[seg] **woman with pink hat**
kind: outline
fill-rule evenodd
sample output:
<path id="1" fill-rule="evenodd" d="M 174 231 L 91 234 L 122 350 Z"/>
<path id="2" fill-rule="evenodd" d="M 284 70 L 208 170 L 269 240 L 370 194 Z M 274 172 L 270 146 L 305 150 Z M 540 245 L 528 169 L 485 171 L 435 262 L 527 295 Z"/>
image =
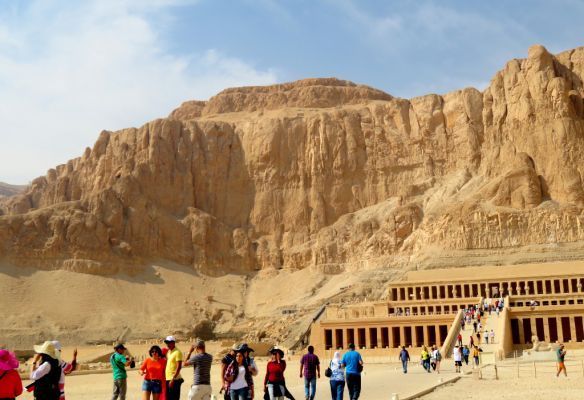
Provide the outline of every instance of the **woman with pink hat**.
<path id="1" fill-rule="evenodd" d="M 19 361 L 15 357 L 14 353 L 4 349 L 0 349 L 0 399 L 13 399 L 20 395 L 23 391 L 22 382 L 17 369 L 19 365 Z"/>

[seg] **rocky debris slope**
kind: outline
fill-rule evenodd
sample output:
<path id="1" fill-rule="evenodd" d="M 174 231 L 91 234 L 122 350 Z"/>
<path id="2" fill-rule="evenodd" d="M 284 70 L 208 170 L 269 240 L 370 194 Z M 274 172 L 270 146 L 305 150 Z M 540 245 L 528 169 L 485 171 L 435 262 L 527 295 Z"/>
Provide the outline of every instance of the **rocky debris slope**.
<path id="1" fill-rule="evenodd" d="M 24 192 L 26 190 L 26 186 L 18 185 L 13 185 L 2 182 L 0 182 L 0 198 L 13 196 L 20 193 Z"/>
<path id="2" fill-rule="evenodd" d="M 471 87 L 441 96 L 432 94 L 407 100 L 393 97 L 376 89 L 334 79 L 312 79 L 273 86 L 227 89 L 206 102 L 188 101 L 164 119 L 155 120 L 137 129 L 101 133 L 93 148 L 87 148 L 83 155 L 34 180 L 27 192 L 0 202 L 0 257 L 14 264 L 101 274 L 135 270 L 150 261 L 162 259 L 189 266 L 210 275 L 268 269 L 299 269 L 313 266 L 331 274 L 345 270 L 394 266 L 427 260 L 435 253 L 490 250 L 500 252 L 526 245 L 584 241 L 584 47 L 554 55 L 541 46 L 533 46 L 526 59 L 509 61 L 483 93 Z"/>

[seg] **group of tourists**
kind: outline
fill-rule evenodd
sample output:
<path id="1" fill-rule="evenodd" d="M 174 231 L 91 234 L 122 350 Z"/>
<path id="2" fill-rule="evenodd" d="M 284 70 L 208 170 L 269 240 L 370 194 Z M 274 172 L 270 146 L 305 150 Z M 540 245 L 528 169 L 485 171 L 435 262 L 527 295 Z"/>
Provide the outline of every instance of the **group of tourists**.
<path id="1" fill-rule="evenodd" d="M 193 366 L 194 379 L 188 395 L 189 400 L 210 400 L 212 391 L 210 383 L 212 360 L 212 356 L 206 352 L 204 341 L 198 340 L 190 349 L 183 364 L 182 353 L 177 349 L 174 337 L 168 336 L 164 341 L 167 349 L 162 349 L 158 346 L 152 346 L 149 352 L 150 358 L 145 359 L 139 370 L 144 379 L 142 387 L 143 400 L 180 400 L 180 386 L 184 381 L 181 376 L 181 369 L 185 366 Z M 226 400 L 245 400 L 257 398 L 258 394 L 255 388 L 254 378 L 258 375 L 259 371 L 252 354 L 254 350 L 245 343 L 233 345 L 229 352 L 221 360 L 221 377 L 222 385 L 220 392 Z M 349 349 L 341 359 L 340 352 L 336 352 L 324 374 L 330 379 L 331 399 L 342 400 L 346 382 L 350 400 L 356 400 L 360 397 L 363 362 L 361 355 L 356 351 L 354 345 L 350 344 Z M 267 364 L 263 382 L 263 399 L 268 400 L 294 399 L 286 386 L 285 374 L 286 368 L 285 353 L 281 348 L 274 346 L 269 349 L 271 358 Z M 305 400 L 315 399 L 317 381 L 321 376 L 320 360 L 314 353 L 314 346 L 308 346 L 307 352 L 300 360 L 299 376 L 304 379 Z M 127 349 L 120 344 L 114 347 L 115 352 L 110 359 L 114 377 L 114 391 L 112 400 L 125 400 L 127 386 L 125 381 L 127 377 L 125 368 L 131 365 L 133 359 L 124 355 Z"/>
<path id="2" fill-rule="evenodd" d="M 422 348 L 420 360 L 423 367 L 428 373 L 435 371 L 439 374 L 440 372 L 440 365 L 442 358 L 440 351 L 436 345 L 432 345 L 429 351 L 425 345 Z M 403 346 L 400 355 L 400 361 L 402 361 L 403 372 L 407 374 L 407 363 L 404 364 L 404 357 L 402 357 L 402 352 L 408 353 Z M 409 353 L 407 357 L 409 360 Z"/>
<path id="3" fill-rule="evenodd" d="M 45 341 L 43 344 L 34 346 L 35 355 L 32 360 L 30 372 L 30 379 L 34 382 L 24 388 L 28 391 L 33 393 L 35 399 L 44 400 L 65 400 L 65 376 L 71 373 L 77 366 L 77 349 L 73 354 L 73 359 L 70 363 L 61 359 L 61 345 L 59 341 Z M 23 390 L 22 382 L 18 372 L 19 362 L 14 353 L 4 349 L 0 349 L 0 399 L 13 399 L 22 394 Z"/>

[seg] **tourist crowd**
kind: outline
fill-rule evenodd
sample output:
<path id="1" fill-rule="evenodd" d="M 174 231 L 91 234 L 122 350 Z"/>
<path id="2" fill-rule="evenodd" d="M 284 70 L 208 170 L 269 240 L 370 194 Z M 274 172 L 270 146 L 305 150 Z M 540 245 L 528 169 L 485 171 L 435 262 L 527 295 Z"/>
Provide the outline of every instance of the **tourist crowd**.
<path id="1" fill-rule="evenodd" d="M 143 379 L 142 400 L 180 400 L 180 387 L 184 381 L 181 374 L 183 367 L 193 366 L 193 383 L 188 394 L 188 400 L 208 400 L 212 399 L 211 374 L 213 358 L 206 350 L 204 341 L 198 340 L 190 348 L 184 360 L 183 354 L 176 346 L 176 340 L 172 335 L 164 339 L 165 349 L 155 345 L 148 350 L 149 357 L 143 360 L 138 370 Z M 244 343 L 234 345 L 221 360 L 221 387 L 220 392 L 225 400 L 246 400 L 260 397 L 266 400 L 295 399 L 287 388 L 285 378 L 286 364 L 284 351 L 275 345 L 269 351 L 271 358 L 267 364 L 259 397 L 254 378 L 260 373 L 252 355 L 253 349 Z M 32 361 L 30 375 L 32 383 L 24 388 L 32 392 L 36 400 L 65 400 L 65 377 L 77 368 L 77 353 L 75 349 L 71 363 L 61 359 L 61 344 L 57 341 L 48 341 L 34 347 L 35 355 Z M 363 359 L 353 344 L 348 344 L 348 351 L 341 356 L 341 351 L 336 351 L 324 373 L 329 380 L 331 400 L 342 400 L 346 386 L 350 400 L 359 399 L 361 392 L 361 374 L 363 370 Z M 19 363 L 14 353 L 0 348 L 0 400 L 13 400 L 23 392 L 22 382 L 18 371 Z M 109 360 L 112 368 L 113 380 L 112 400 L 125 400 L 127 392 L 127 367 L 134 368 L 135 362 L 123 344 L 117 344 Z M 315 354 L 313 346 L 309 346 L 300 361 L 299 377 L 304 379 L 305 400 L 315 400 L 317 380 L 322 377 L 319 357 Z M 460 335 L 452 353 L 456 372 L 461 372 L 463 361 L 467 366 L 471 355 L 474 363 L 478 367 L 481 348 L 476 344 L 463 345 Z M 420 363 L 425 371 L 440 373 L 440 366 L 443 358 L 439 348 L 434 345 L 429 349 L 423 345 L 420 357 Z M 472 308 L 465 311 L 465 323 L 473 323 L 474 333 L 479 333 L 478 326 L 483 310 Z M 566 352 L 561 344 L 557 351 L 557 377 L 562 372 L 567 376 L 564 360 Z M 411 355 L 403 345 L 399 354 L 404 374 L 407 374 Z M 470 320 L 466 320 L 466 315 L 470 315 Z"/>

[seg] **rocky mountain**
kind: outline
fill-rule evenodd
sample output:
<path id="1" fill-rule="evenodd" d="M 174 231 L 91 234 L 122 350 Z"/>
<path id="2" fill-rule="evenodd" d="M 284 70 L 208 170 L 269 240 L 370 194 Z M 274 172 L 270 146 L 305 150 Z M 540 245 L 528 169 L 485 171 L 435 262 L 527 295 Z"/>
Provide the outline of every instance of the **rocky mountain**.
<path id="1" fill-rule="evenodd" d="M 396 98 L 376 89 L 335 79 L 311 79 L 266 87 L 246 87 L 225 90 L 207 101 L 188 101 L 165 118 L 152 121 L 141 127 L 101 133 L 96 143 L 79 157 L 48 171 L 46 175 L 35 179 L 25 193 L 5 199 L 0 204 L 0 258 L 12 264 L 106 275 L 121 271 L 136 272 L 153 260 L 167 260 L 211 275 L 272 269 L 300 269 L 312 266 L 329 273 L 381 267 L 492 262 L 494 256 L 510 254 L 522 246 L 540 246 L 549 258 L 570 256 L 564 251 L 548 247 L 572 243 L 576 249 L 584 238 L 584 47 L 553 55 L 540 45 L 531 47 L 526 59 L 510 60 L 483 92 L 467 88 L 443 95 L 432 94 L 411 99 Z"/>

